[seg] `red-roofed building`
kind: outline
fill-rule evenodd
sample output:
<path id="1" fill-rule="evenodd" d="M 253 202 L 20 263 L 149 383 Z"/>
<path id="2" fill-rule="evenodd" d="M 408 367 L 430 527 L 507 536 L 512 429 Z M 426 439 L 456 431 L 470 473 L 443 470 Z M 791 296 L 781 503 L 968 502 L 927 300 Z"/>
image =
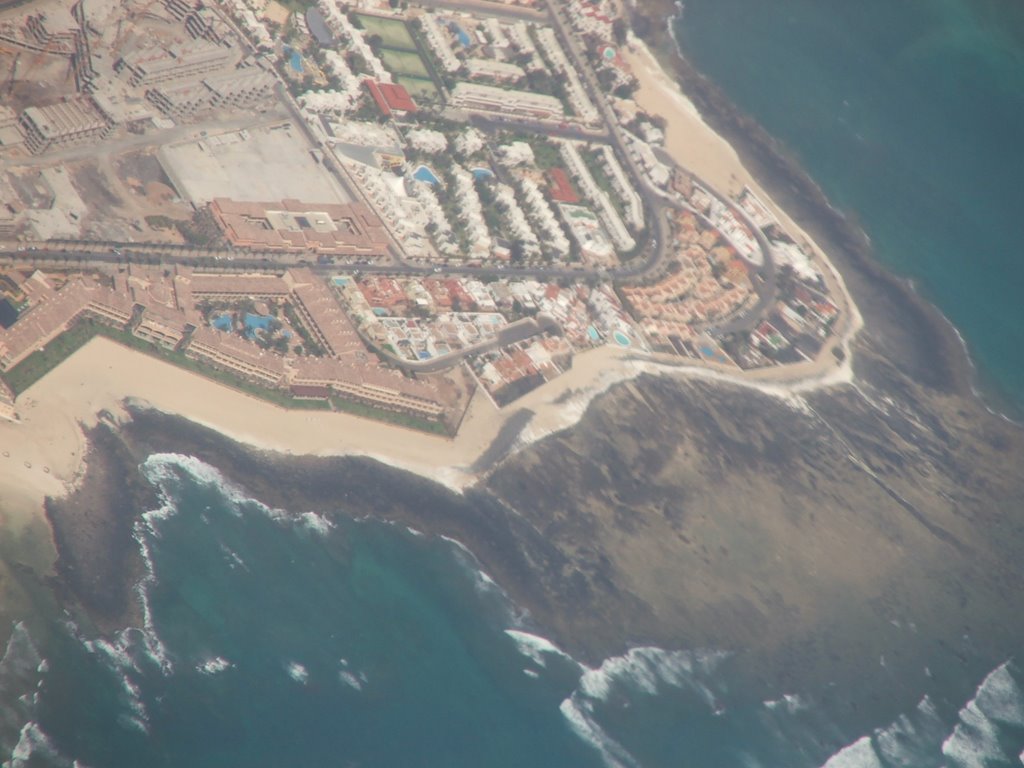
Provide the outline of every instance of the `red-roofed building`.
<path id="1" fill-rule="evenodd" d="M 551 197 L 557 202 L 561 203 L 574 204 L 578 203 L 580 199 L 571 182 L 566 172 L 561 168 L 554 168 L 549 171 L 550 191 Z"/>
<path id="2" fill-rule="evenodd" d="M 364 82 L 377 106 L 384 115 L 388 117 L 394 115 L 401 116 L 418 111 L 418 107 L 406 89 L 402 85 L 387 83 L 380 83 L 368 78 Z"/>

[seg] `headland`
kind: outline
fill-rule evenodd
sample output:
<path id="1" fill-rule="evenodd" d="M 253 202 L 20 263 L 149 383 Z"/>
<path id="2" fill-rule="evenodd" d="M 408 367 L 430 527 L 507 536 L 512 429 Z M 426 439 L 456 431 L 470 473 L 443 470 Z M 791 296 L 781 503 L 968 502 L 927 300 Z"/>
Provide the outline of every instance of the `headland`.
<path id="1" fill-rule="evenodd" d="M 638 40 L 613 52 L 636 80 L 632 100 L 647 117 L 664 117 L 663 146 L 656 144 L 660 121 L 649 119 L 650 154 L 614 128 L 592 147 L 582 105 L 573 125 L 549 125 L 557 166 L 578 167 L 569 182 L 582 190 L 605 241 L 594 245 L 580 279 L 551 273 L 525 255 L 488 266 L 488 256 L 383 265 L 328 262 L 326 287 L 366 348 L 350 350 L 354 359 L 375 347 L 386 370 L 404 370 L 420 386 L 418 343 L 430 353 L 423 362 L 457 352 L 425 321 L 400 346 L 395 313 L 373 311 L 397 293 L 409 298 L 444 273 L 477 303 L 501 298 L 468 286 L 538 282 L 539 296 L 527 289 L 501 327 L 525 320 L 524 301 L 552 314 L 564 292 L 560 331 L 475 348 L 466 326 L 455 329 L 471 369 L 446 434 L 428 434 L 342 412 L 344 379 L 296 374 L 310 360 L 283 363 L 276 380 L 291 397 L 321 399 L 328 407 L 301 411 L 262 399 L 234 380 L 225 385 L 123 343 L 160 327 L 159 298 L 137 311 L 141 294 L 159 297 L 216 277 L 284 281 L 293 295 L 296 254 L 263 273 L 229 248 L 240 264 L 141 264 L 107 252 L 115 273 L 108 283 L 96 269 L 64 269 L 88 291 L 137 291 L 119 340 L 96 337 L 18 395 L 13 407 L 21 422 L 1 425 L 7 482 L 35 515 L 46 495 L 60 557 L 57 569 L 70 597 L 109 628 L 134 621 L 130 588 L 139 565 L 124 557 L 126 516 L 89 517 L 82 510 L 124 507 L 126 488 L 145 505 L 140 477 L 112 474 L 156 451 L 186 452 L 208 462 L 267 504 L 389 519 L 461 540 L 543 630 L 581 658 L 596 661 L 637 643 L 732 650 L 745 674 L 775 696 L 788 687 L 825 690 L 828 680 L 870 680 L 894 712 L 921 690 L 920 670 L 894 680 L 872 663 L 881 655 L 931 654 L 936 669 L 960 659 L 957 643 L 966 624 L 988 626 L 1014 612 L 1008 586 L 1019 577 L 1013 516 L 1024 492 L 1011 466 L 1023 440 L 1019 431 L 989 415 L 969 394 L 966 359 L 937 314 L 869 261 L 863 240 L 755 130 L 722 140 L 703 119 L 728 124 L 707 83 L 682 79 L 699 113 Z M 641 201 L 649 226 L 625 236 L 647 243 L 634 259 L 673 247 L 642 271 L 615 249 L 615 217 L 628 218 L 628 196 L 614 203 L 615 177 L 647 159 L 636 186 L 648 190 L 660 177 L 670 204 Z M 248 315 L 292 322 L 289 312 L 194 304 L 182 312 L 172 351 L 186 358 L 196 330 L 246 336 Z M 788 255 L 789 294 L 761 292 L 770 260 L 780 250 Z M 1021 632 L 1011 621 L 985 639 L 984 656 L 999 660 Z M 552 154 L 522 139 L 520 123 L 504 138 L 511 164 L 526 142 L 536 161 Z M 39 291 L 55 302 L 68 285 L 42 275 Z M 478 182 L 455 174 L 446 184 L 469 200 Z M 462 108 L 481 109 L 485 91 L 461 88 Z M 308 343 L 325 342 L 300 319 L 288 328 Z M 557 337 L 572 346 L 571 364 L 560 363 Z M 529 175 L 502 182 L 528 196 Z M 269 304 L 271 293 L 248 285 L 242 293 Z M 223 346 L 264 359 L 234 338 Z M 95 600 L 97 580 L 117 588 Z M 540 342 L 530 365 L 514 363 Z M 81 565 L 101 562 L 114 570 L 101 573 Z M 548 68 L 560 66 L 551 53 L 539 54 Z M 133 254 L 158 253 L 160 245 L 144 245 Z M 352 144 L 347 133 L 329 144 Z"/>

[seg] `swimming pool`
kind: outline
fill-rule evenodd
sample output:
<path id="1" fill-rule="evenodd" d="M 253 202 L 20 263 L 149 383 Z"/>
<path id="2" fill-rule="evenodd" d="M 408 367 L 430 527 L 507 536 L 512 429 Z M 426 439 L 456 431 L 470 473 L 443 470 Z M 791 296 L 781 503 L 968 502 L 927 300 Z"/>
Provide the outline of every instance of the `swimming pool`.
<path id="1" fill-rule="evenodd" d="M 623 347 L 627 347 L 631 346 L 631 340 L 627 336 L 617 330 L 613 335 L 614 339 L 619 345 Z"/>
<path id="2" fill-rule="evenodd" d="M 432 185 L 436 185 L 440 183 L 439 179 L 429 167 L 425 165 L 421 165 L 414 171 L 413 175 L 415 179 L 426 182 Z"/>
<path id="3" fill-rule="evenodd" d="M 494 173 L 490 169 L 481 167 L 477 167 L 470 170 L 476 179 L 485 179 L 494 177 Z"/>
<path id="4" fill-rule="evenodd" d="M 454 33 L 460 44 L 464 47 L 470 47 L 472 44 L 472 39 L 469 35 L 461 26 L 454 22 L 452 22 L 450 26 L 451 31 Z"/>
<path id="5" fill-rule="evenodd" d="M 213 328 L 220 331 L 229 332 L 232 330 L 232 318 L 230 314 L 224 313 L 216 316 L 211 319 L 210 323 Z"/>
<path id="6" fill-rule="evenodd" d="M 332 276 L 332 282 L 335 286 L 340 287 L 344 287 L 348 286 L 350 282 L 350 278 L 343 276 Z"/>
<path id="7" fill-rule="evenodd" d="M 244 319 L 245 335 L 248 339 L 252 340 L 256 338 L 256 331 L 259 330 L 265 333 L 270 329 L 273 318 L 269 316 L 258 315 L 251 313 L 246 313 Z"/>
<path id="8" fill-rule="evenodd" d="M 302 58 L 298 51 L 292 51 L 289 58 L 289 64 L 294 72 L 301 74 L 303 70 Z"/>
<path id="9" fill-rule="evenodd" d="M 601 337 L 600 334 L 594 326 L 588 326 L 587 333 L 590 339 L 595 342 L 600 340 Z"/>

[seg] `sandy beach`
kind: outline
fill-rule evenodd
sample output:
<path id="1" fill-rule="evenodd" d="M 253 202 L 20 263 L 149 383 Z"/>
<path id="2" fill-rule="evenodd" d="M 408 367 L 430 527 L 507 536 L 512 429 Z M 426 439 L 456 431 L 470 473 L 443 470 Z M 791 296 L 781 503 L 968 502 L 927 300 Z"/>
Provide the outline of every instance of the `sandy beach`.
<path id="1" fill-rule="evenodd" d="M 477 481 L 472 464 L 485 453 L 511 415 L 527 410 L 533 414 L 518 439 L 522 445 L 576 424 L 593 398 L 616 383 L 647 373 L 687 375 L 744 384 L 785 399 L 809 389 L 851 381 L 850 354 L 838 365 L 828 349 L 814 362 L 741 374 L 659 356 L 645 358 L 618 348 L 605 347 L 577 355 L 571 371 L 499 411 L 483 393 L 476 394 L 456 438 L 429 435 L 341 413 L 287 410 L 98 337 L 25 392 L 17 401 L 18 422 L 0 422 L 0 486 L 9 525 L 40 515 L 44 497 L 66 495 L 83 475 L 87 447 L 81 426 L 92 426 L 102 411 L 121 419 L 126 400 L 184 417 L 246 444 L 293 455 L 362 455 L 426 476 L 458 492 Z M 666 148 L 681 166 L 692 170 L 722 191 L 734 192 L 746 185 L 757 191 L 793 232 L 799 232 L 818 253 L 847 318 L 833 343 L 846 346 L 862 322 L 838 275 L 821 252 L 756 183 L 731 146 L 708 125 L 644 45 L 636 40 L 624 54 L 639 82 L 638 104 L 667 120 Z"/>
<path id="2" fill-rule="evenodd" d="M 615 382 L 639 372 L 618 348 L 604 347 L 578 356 L 571 371 L 500 412 L 482 393 L 475 396 L 457 438 L 430 435 L 342 413 L 286 410 L 98 336 L 28 390 L 17 401 L 18 422 L 0 422 L 0 443 L 5 447 L 0 468 L 0 490 L 5 500 L 16 499 L 19 511 L 38 511 L 45 495 L 61 496 L 72 488 L 84 469 L 86 446 L 81 426 L 91 426 L 102 411 L 121 419 L 124 401 L 135 402 L 190 419 L 243 443 L 295 455 L 364 455 L 421 474 L 459 491 L 475 479 L 470 466 L 491 444 L 506 419 L 521 408 L 535 412 L 530 426 L 541 435 L 567 426 L 578 418 L 589 399 Z"/>

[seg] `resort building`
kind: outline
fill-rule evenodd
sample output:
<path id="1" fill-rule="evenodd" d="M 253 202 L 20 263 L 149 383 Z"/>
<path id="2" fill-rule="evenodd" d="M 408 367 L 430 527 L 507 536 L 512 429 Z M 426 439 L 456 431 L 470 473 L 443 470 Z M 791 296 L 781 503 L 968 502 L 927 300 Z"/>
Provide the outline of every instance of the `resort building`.
<path id="1" fill-rule="evenodd" d="M 144 308 L 137 324 L 132 330 L 133 335 L 152 344 L 171 350 L 177 349 L 196 326 L 187 322 L 183 314 L 159 305 L 152 305 Z"/>
<path id="2" fill-rule="evenodd" d="M 231 334 L 200 325 L 193 333 L 186 349 L 186 357 L 211 364 L 219 368 L 226 369 L 243 377 L 271 387 L 277 387 L 283 383 L 285 375 L 285 362 L 283 357 L 262 349 L 256 344 Z"/>
<path id="3" fill-rule="evenodd" d="M 482 78 L 504 83 L 516 83 L 527 75 L 523 68 L 513 63 L 481 58 L 470 58 L 465 63 L 466 69 L 469 76 L 474 79 Z"/>
<path id="4" fill-rule="evenodd" d="M 127 297 L 86 278 L 75 277 L 58 291 L 42 273 L 37 272 L 21 285 L 31 305 L 10 328 L 0 330 L 0 370 L 8 370 L 34 352 L 42 348 L 85 315 L 110 325 L 123 328 L 130 322 L 134 309 L 132 301 Z"/>
<path id="5" fill-rule="evenodd" d="M 450 74 L 460 70 L 461 62 L 457 57 L 453 49 L 448 31 L 436 18 L 434 14 L 426 13 L 419 17 L 421 22 L 421 28 L 430 47 L 440 62 L 443 69 Z"/>
<path id="6" fill-rule="evenodd" d="M 386 256 L 389 238 L 381 221 L 365 204 L 306 203 L 291 199 L 275 202 L 240 202 L 224 198 L 216 198 L 210 204 L 210 212 L 232 246 L 266 251 L 299 252 L 309 251 L 324 255 L 357 256 L 376 258 Z"/>
<path id="7" fill-rule="evenodd" d="M 290 390 L 298 397 L 340 397 L 382 409 L 406 413 L 430 420 L 442 420 L 452 403 L 452 394 L 443 381 L 412 379 L 398 371 L 383 367 L 367 348 L 331 286 L 309 269 L 298 269 L 279 274 L 222 275 L 197 273 L 180 266 L 173 277 L 159 270 L 131 269 L 115 277 L 112 289 L 92 276 L 74 275 L 61 284 L 36 271 L 29 279 L 15 273 L 8 283 L 29 306 L 8 329 L 0 329 L 0 371 L 7 371 L 86 317 L 122 329 L 151 344 L 171 350 L 183 350 L 187 357 L 265 387 Z M 324 356 L 279 354 L 235 333 L 214 329 L 195 304 L 202 301 L 233 303 L 256 299 L 291 305 L 300 324 L 323 348 Z"/>
<path id="8" fill-rule="evenodd" d="M 626 227 L 622 219 L 607 193 L 596 182 L 581 154 L 576 143 L 567 141 L 561 144 L 560 151 L 565 164 L 589 200 L 597 206 L 601 221 L 618 250 L 622 252 L 630 251 L 636 246 L 636 242 Z"/>
<path id="9" fill-rule="evenodd" d="M 543 50 L 552 66 L 561 77 L 564 83 L 566 95 L 572 109 L 576 116 L 586 123 L 593 123 L 598 121 L 600 115 L 596 107 L 589 97 L 576 69 L 567 58 L 552 28 L 544 27 L 537 31 L 537 38 Z"/>
<path id="10" fill-rule="evenodd" d="M 475 83 L 459 82 L 452 91 L 450 101 L 453 106 L 472 112 L 484 112 L 506 114 L 518 117 L 544 120 L 564 118 L 564 107 L 561 101 L 554 96 L 517 90 L 511 90 Z"/>
<path id="11" fill-rule="evenodd" d="M 438 396 L 434 388 L 424 383 L 406 378 L 399 372 L 376 367 L 364 366 L 359 367 L 347 366 L 336 360 L 308 358 L 297 360 L 290 383 L 293 392 L 307 395 L 333 393 L 350 400 L 389 410 L 409 413 L 437 421 L 443 416 L 445 409 L 438 401 Z"/>

